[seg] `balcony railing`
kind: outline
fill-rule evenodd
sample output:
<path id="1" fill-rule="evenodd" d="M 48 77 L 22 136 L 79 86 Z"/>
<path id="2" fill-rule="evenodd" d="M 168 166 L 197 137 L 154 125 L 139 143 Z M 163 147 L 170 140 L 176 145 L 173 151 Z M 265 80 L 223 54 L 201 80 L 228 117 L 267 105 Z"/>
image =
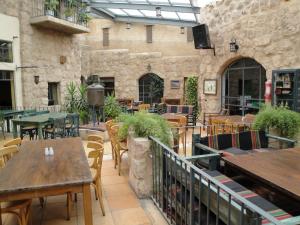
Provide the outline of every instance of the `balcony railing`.
<path id="1" fill-rule="evenodd" d="M 72 23 L 81 25 L 86 27 L 89 19 L 89 17 L 87 13 L 87 5 L 78 0 L 44 0 L 33 0 L 33 17 L 49 16 L 64 20 Z"/>
<path id="2" fill-rule="evenodd" d="M 219 225 L 223 224 L 230 225 L 257 225 L 266 224 L 271 225 L 298 224 L 300 218 L 296 217 L 289 219 L 290 223 L 277 220 L 273 215 L 248 200 L 222 183 L 221 181 L 212 176 L 203 169 L 196 167 L 190 160 L 179 155 L 155 138 L 150 137 L 151 142 L 152 158 L 153 188 L 153 192 L 152 199 L 165 217 L 169 224 L 182 225 L 209 225 L 214 224 Z M 219 156 L 216 154 L 200 155 L 201 160 L 207 160 Z"/>

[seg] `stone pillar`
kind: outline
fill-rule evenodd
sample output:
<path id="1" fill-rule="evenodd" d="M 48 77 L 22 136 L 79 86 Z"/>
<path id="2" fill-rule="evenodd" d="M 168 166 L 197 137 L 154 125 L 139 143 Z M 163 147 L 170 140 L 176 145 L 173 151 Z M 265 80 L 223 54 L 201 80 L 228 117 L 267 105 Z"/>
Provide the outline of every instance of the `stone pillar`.
<path id="1" fill-rule="evenodd" d="M 129 159 L 129 182 L 131 186 L 135 192 L 138 198 L 147 198 L 151 196 L 152 190 L 152 160 L 150 157 L 150 141 L 146 138 L 135 138 L 130 135 L 128 139 Z"/>

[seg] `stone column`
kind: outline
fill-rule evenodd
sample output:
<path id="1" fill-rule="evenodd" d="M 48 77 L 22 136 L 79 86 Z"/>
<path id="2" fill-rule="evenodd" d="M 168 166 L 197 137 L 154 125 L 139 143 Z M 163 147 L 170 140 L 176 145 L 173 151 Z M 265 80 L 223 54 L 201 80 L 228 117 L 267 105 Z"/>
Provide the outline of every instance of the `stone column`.
<path id="1" fill-rule="evenodd" d="M 146 198 L 151 196 L 152 190 L 152 160 L 150 157 L 150 141 L 146 138 L 135 138 L 130 135 L 128 139 L 129 159 L 129 182 L 131 186 L 135 192 L 138 198 Z"/>

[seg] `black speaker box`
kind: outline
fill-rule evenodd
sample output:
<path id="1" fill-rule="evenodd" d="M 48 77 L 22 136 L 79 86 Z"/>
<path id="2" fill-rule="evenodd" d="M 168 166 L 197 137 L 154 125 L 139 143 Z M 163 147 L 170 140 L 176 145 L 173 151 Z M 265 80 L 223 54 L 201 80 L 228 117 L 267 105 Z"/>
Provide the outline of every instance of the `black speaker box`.
<path id="1" fill-rule="evenodd" d="M 196 50 L 197 49 L 211 49 L 211 45 L 210 40 L 208 27 L 206 24 L 203 24 L 196 26 L 192 28 L 193 32 L 194 42 Z"/>

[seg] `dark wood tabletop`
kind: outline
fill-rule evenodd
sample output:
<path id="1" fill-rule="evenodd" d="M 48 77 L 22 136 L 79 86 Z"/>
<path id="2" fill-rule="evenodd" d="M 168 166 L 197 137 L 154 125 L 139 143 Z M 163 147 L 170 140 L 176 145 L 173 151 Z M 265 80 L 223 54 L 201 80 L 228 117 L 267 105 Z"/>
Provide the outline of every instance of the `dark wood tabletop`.
<path id="1" fill-rule="evenodd" d="M 25 191 L 29 191 L 54 187 L 59 187 L 71 185 L 91 183 L 92 179 L 88 163 L 82 142 L 80 138 L 65 138 L 67 139 L 45 140 L 31 141 L 23 142 L 19 153 L 12 158 L 0 172 L 0 195 L 16 192 Z M 54 156 L 45 156 L 45 147 L 53 147 L 54 151 Z"/>
<path id="2" fill-rule="evenodd" d="M 237 168 L 248 175 L 260 180 L 268 185 L 289 195 L 296 199 L 300 200 L 300 148 L 290 149 L 276 150 L 269 152 L 258 153 L 243 155 L 228 157 L 224 158 L 225 162 L 230 166 Z"/>

